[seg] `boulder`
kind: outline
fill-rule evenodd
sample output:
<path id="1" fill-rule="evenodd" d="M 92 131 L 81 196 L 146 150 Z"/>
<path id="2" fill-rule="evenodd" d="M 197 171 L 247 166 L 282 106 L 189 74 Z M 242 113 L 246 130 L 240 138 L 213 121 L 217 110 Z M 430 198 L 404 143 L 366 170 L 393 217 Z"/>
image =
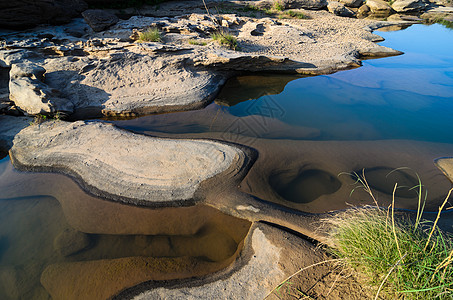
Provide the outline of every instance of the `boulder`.
<path id="1" fill-rule="evenodd" d="M 426 4 L 421 0 L 397 0 L 392 4 L 392 8 L 397 12 L 400 13 L 417 12 L 423 10 L 426 6 Z"/>
<path id="2" fill-rule="evenodd" d="M 1 13 L 0 22 L 0 28 L 19 29 L 29 28 L 41 24 L 49 23 L 54 24 L 60 24 L 69 22 L 73 18 L 79 16 L 81 12 L 88 8 L 87 4 L 82 0 L 43 0 L 39 1 L 31 0 L 18 0 L 14 1 L 0 1 L 0 8 Z"/>
<path id="3" fill-rule="evenodd" d="M 84 233 L 71 228 L 67 228 L 57 236 L 54 241 L 54 249 L 63 256 L 69 256 L 77 253 L 85 249 L 90 245 L 90 241 L 88 235 Z"/>
<path id="4" fill-rule="evenodd" d="M 370 7 L 368 5 L 364 4 L 363 5 L 359 7 L 358 12 L 359 15 L 368 15 L 366 14 L 370 13 Z"/>
<path id="5" fill-rule="evenodd" d="M 30 114 L 47 114 L 59 111 L 68 112 L 73 112 L 73 104 L 65 99 L 59 97 L 59 91 L 51 88 L 44 83 L 44 73 L 47 71 L 42 67 L 36 64 L 27 62 L 28 63 L 23 63 L 13 64 L 10 71 L 10 80 L 9 84 L 10 98 L 20 109 Z"/>
<path id="6" fill-rule="evenodd" d="M 119 18 L 115 15 L 106 11 L 98 9 L 91 9 L 83 12 L 82 15 L 85 20 L 88 24 L 93 30 L 93 31 L 98 32 L 105 30 L 119 21 Z"/>
<path id="7" fill-rule="evenodd" d="M 369 7 L 372 14 L 383 15 L 390 15 L 393 11 L 392 7 L 386 2 L 382 0 L 367 0 L 365 4 Z"/>
<path id="8" fill-rule="evenodd" d="M 338 16 L 345 17 L 354 17 L 355 15 L 355 13 L 351 10 L 346 7 L 342 3 L 334 1 L 329 1 L 327 8 L 328 8 L 329 12 L 330 12 Z"/>
<path id="9" fill-rule="evenodd" d="M 363 4 L 363 0 L 341 0 L 339 1 L 345 5 L 345 6 L 349 7 L 358 8 Z"/>
<path id="10" fill-rule="evenodd" d="M 298 9 L 302 8 L 305 9 L 316 10 L 323 9 L 327 7 L 327 1 L 325 0 L 275 0 L 278 2 L 282 4 L 285 10 L 286 9 Z"/>

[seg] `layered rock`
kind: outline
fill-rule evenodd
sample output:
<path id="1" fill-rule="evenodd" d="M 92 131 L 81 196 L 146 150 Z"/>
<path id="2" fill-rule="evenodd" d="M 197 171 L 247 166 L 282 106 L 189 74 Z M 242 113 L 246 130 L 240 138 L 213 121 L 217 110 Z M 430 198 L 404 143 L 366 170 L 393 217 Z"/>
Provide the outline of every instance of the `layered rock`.
<path id="1" fill-rule="evenodd" d="M 58 121 L 27 127 L 14 137 L 14 145 L 10 152 L 11 158 L 17 168 L 28 170 L 48 170 L 65 173 L 76 177 L 87 190 L 98 196 L 108 197 L 112 200 L 147 203 L 154 206 L 159 205 L 171 206 L 180 205 L 185 206 L 193 204 L 194 195 L 201 182 L 227 171 L 225 179 L 238 173 L 244 164 L 245 156 L 244 152 L 234 147 L 210 141 L 160 139 L 138 135 L 105 124 L 77 122 L 69 123 Z"/>
<path id="2" fill-rule="evenodd" d="M 92 10 L 87 10 L 82 13 L 82 15 L 91 28 L 96 32 L 102 31 L 117 23 L 118 21 L 119 20 L 117 16 L 113 14 L 103 10 L 99 10 L 91 9 Z"/>

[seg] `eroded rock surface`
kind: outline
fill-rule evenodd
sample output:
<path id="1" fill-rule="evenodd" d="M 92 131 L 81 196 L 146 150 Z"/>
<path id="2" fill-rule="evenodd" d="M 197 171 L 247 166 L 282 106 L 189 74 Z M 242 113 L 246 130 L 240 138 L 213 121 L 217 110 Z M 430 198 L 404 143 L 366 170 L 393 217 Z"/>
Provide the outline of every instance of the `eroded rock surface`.
<path id="1" fill-rule="evenodd" d="M 254 71 L 311 74 L 328 73 L 360 65 L 360 57 L 364 55 L 396 55 L 400 52 L 374 44 L 369 27 L 375 21 L 361 20 L 345 20 L 324 12 L 310 11 L 311 20 L 290 19 L 279 21 L 269 18 L 258 19 L 231 14 L 219 16 L 222 29 L 206 15 L 194 14 L 171 18 L 133 17 L 128 20 L 122 20 L 105 31 L 95 33 L 82 18 L 75 20 L 67 26 L 42 28 L 32 32 L 6 36 L 0 50 L 0 67 L 10 68 L 9 98 L 25 113 L 30 114 L 63 112 L 76 118 L 110 115 L 131 116 L 156 112 L 176 111 L 200 108 L 213 99 L 225 80 L 238 72 Z M 211 39 L 209 35 L 220 30 L 228 31 L 237 38 L 240 51 L 229 50 Z M 158 28 L 162 33 L 162 43 L 136 41 L 138 33 L 150 27 Z"/>
<path id="2" fill-rule="evenodd" d="M 164 204 L 169 206 L 193 204 L 192 197 L 202 181 L 225 172 L 225 179 L 236 174 L 244 164 L 245 156 L 244 152 L 237 148 L 211 141 L 193 140 L 175 140 L 154 138 L 134 134 L 109 125 L 93 122 L 89 123 L 79 122 L 71 123 L 56 121 L 28 127 L 20 132 L 14 139 L 14 145 L 10 152 L 13 162 L 17 168 L 29 170 L 48 170 L 66 173 L 79 178 L 83 186 L 94 194 L 112 199 L 135 202 L 140 201 L 154 205 Z"/>

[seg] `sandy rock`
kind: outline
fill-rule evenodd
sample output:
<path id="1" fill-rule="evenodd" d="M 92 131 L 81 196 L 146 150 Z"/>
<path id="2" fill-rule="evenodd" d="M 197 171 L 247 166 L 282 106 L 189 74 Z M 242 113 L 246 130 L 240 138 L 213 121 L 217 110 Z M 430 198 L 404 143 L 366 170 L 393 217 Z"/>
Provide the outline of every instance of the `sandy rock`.
<path id="1" fill-rule="evenodd" d="M 371 11 L 369 6 L 365 4 L 364 4 L 360 6 L 358 10 L 358 14 L 365 15 L 366 15 Z"/>
<path id="2" fill-rule="evenodd" d="M 82 15 L 85 20 L 92 29 L 96 32 L 102 31 L 117 23 L 119 20 L 117 16 L 113 14 L 103 10 L 95 9 L 91 9 L 83 12 Z"/>
<path id="3" fill-rule="evenodd" d="M 22 0 L 20 1 L 2 1 L 0 4 L 1 17 L 0 18 L 0 28 L 22 29 L 31 27 L 45 23 L 57 24 L 66 23 L 78 15 L 87 8 L 87 4 L 82 0 L 48 0 L 42 1 Z"/>
<path id="4" fill-rule="evenodd" d="M 371 13 L 379 15 L 388 15 L 392 13 L 393 11 L 392 7 L 386 2 L 382 0 L 367 0 L 366 3 L 366 4 L 370 9 Z"/>
<path id="5" fill-rule="evenodd" d="M 71 228 L 67 228 L 57 236 L 54 241 L 54 249 L 63 256 L 69 256 L 73 254 L 77 253 L 87 248 L 90 244 L 89 238 L 86 234 Z"/>
<path id="6" fill-rule="evenodd" d="M 305 9 L 316 10 L 325 8 L 327 5 L 327 1 L 325 0 L 278 0 L 278 2 L 282 4 L 285 9 L 297 9 L 301 8 Z"/>
<path id="7" fill-rule="evenodd" d="M 444 158 L 440 158 L 435 160 L 435 163 L 438 168 L 453 182 L 453 158 L 445 157 Z"/>
<path id="8" fill-rule="evenodd" d="M 48 87 L 43 81 L 46 70 L 42 67 L 32 63 L 13 64 L 10 73 L 10 84 L 9 82 L 10 99 L 21 109 L 30 114 L 50 113 L 58 111 L 73 112 L 73 104 L 65 99 L 59 97 L 59 91 Z"/>
<path id="9" fill-rule="evenodd" d="M 215 142 L 191 140 L 173 140 L 148 137 L 135 134 L 100 123 L 68 122 L 58 121 L 45 123 L 24 129 L 15 137 L 11 155 L 16 167 L 33 170 L 51 170 L 66 173 L 78 178 L 85 189 L 99 196 L 107 196 L 112 200 L 119 200 L 169 206 L 193 204 L 193 196 L 202 181 L 227 171 L 228 176 L 235 176 L 244 163 L 245 155 L 240 149 Z"/>
<path id="10" fill-rule="evenodd" d="M 339 1 L 345 5 L 345 6 L 354 8 L 358 8 L 363 5 L 363 0 L 341 0 Z"/>
<path id="11" fill-rule="evenodd" d="M 339 2 L 333 1 L 329 1 L 327 7 L 329 11 L 330 12 L 338 16 L 345 17 L 353 17 L 356 15 L 355 14 L 352 10 L 348 9 L 345 5 Z"/>
<path id="12" fill-rule="evenodd" d="M 345 22 L 323 11 L 312 11 L 313 20 L 297 20 L 277 21 L 271 18 L 251 19 L 230 14 L 221 16 L 237 40 L 241 51 L 233 51 L 212 41 L 209 35 L 218 28 L 207 15 L 193 14 L 177 18 L 133 17 L 128 20 L 122 20 L 105 31 L 93 33 L 83 20 L 75 20 L 66 26 L 46 28 L 23 34 L 20 38 L 13 35 L 5 38 L 4 48 L 0 49 L 0 66 L 8 68 L 16 64 L 15 70 L 25 64 L 35 65 L 41 75 L 34 79 L 23 75 L 9 78 L 16 88 L 10 91 L 10 97 L 27 114 L 63 112 L 77 118 L 108 116 L 133 116 L 153 113 L 196 109 L 206 106 L 214 97 L 226 80 L 236 72 L 253 71 L 311 74 L 324 74 L 361 65 L 359 56 L 374 52 L 395 55 L 397 51 L 381 51 L 382 47 L 373 43 L 363 26 L 374 21 Z M 151 26 L 159 28 L 163 33 L 164 43 L 136 43 L 130 37 L 136 32 L 144 31 Z M 188 44 L 191 38 L 207 44 L 202 46 Z M 41 67 L 46 71 L 43 78 Z"/>
<path id="13" fill-rule="evenodd" d="M 396 12 L 401 13 L 415 12 L 423 10 L 426 6 L 425 2 L 421 0 L 396 0 L 391 6 Z"/>

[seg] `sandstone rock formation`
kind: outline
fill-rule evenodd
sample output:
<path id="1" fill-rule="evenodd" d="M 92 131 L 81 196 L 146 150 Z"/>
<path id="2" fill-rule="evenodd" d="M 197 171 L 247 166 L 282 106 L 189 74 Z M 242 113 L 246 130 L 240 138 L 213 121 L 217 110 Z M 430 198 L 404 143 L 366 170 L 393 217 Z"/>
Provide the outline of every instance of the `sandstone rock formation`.
<path id="1" fill-rule="evenodd" d="M 352 10 L 348 9 L 345 5 L 339 2 L 335 1 L 329 1 L 327 7 L 329 11 L 330 12 L 338 16 L 345 17 L 353 17 L 356 15 L 355 14 Z"/>
<path id="2" fill-rule="evenodd" d="M 426 3 L 424 1 L 420 0 L 396 0 L 391 6 L 396 12 L 401 13 L 417 12 L 422 10 L 426 7 Z"/>
<path id="3" fill-rule="evenodd" d="M 20 132 L 14 139 L 14 145 L 10 152 L 11 157 L 16 167 L 27 170 L 50 170 L 65 173 L 76 177 L 87 190 L 98 196 L 108 197 L 112 200 L 149 203 L 149 205 L 184 206 L 193 204 L 194 195 L 202 181 L 225 172 L 224 180 L 237 174 L 245 164 L 245 153 L 238 148 L 210 141 L 160 139 L 138 135 L 105 124 L 77 122 L 71 123 L 56 121 L 28 127 Z"/>
<path id="4" fill-rule="evenodd" d="M 240 51 L 228 50 L 210 39 L 210 34 L 220 29 L 207 15 L 191 15 L 175 18 L 133 17 L 126 21 L 120 21 L 105 31 L 94 33 L 84 21 L 79 19 L 64 27 L 44 28 L 30 34 L 25 33 L 19 38 L 14 35 L 7 36 L 0 52 L 0 67 L 10 68 L 9 98 L 26 114 L 62 112 L 75 118 L 94 117 L 104 115 L 132 116 L 151 113 L 193 109 L 203 107 L 213 99 L 226 79 L 238 72 L 253 71 L 316 74 L 328 73 L 360 65 L 360 57 L 368 55 L 396 55 L 401 53 L 372 43 L 372 34 L 362 26 L 374 22 L 359 20 L 347 23 L 325 12 L 312 12 L 313 20 L 293 20 L 278 21 L 268 18 L 256 19 L 231 15 L 222 16 L 222 22 L 238 40 Z M 136 32 L 145 30 L 150 27 L 156 27 L 162 31 L 163 43 L 139 43 L 134 41 Z M 204 46 L 191 44 L 192 39 L 208 45 Z M 344 7 L 343 12 L 348 13 L 348 9 Z"/>
<path id="5" fill-rule="evenodd" d="M 341 0 L 339 1 L 345 5 L 345 6 L 350 7 L 356 8 L 360 7 L 363 3 L 363 0 Z"/>
<path id="6" fill-rule="evenodd" d="M 92 29 L 96 32 L 102 31 L 117 23 L 119 19 L 118 18 L 117 16 L 113 14 L 103 10 L 95 9 L 91 9 L 83 12 L 82 15 L 85 20 Z"/>
<path id="7" fill-rule="evenodd" d="M 392 7 L 386 1 L 382 0 L 367 0 L 366 3 L 366 4 L 370 9 L 372 14 L 379 15 L 390 15 L 393 11 Z"/>

